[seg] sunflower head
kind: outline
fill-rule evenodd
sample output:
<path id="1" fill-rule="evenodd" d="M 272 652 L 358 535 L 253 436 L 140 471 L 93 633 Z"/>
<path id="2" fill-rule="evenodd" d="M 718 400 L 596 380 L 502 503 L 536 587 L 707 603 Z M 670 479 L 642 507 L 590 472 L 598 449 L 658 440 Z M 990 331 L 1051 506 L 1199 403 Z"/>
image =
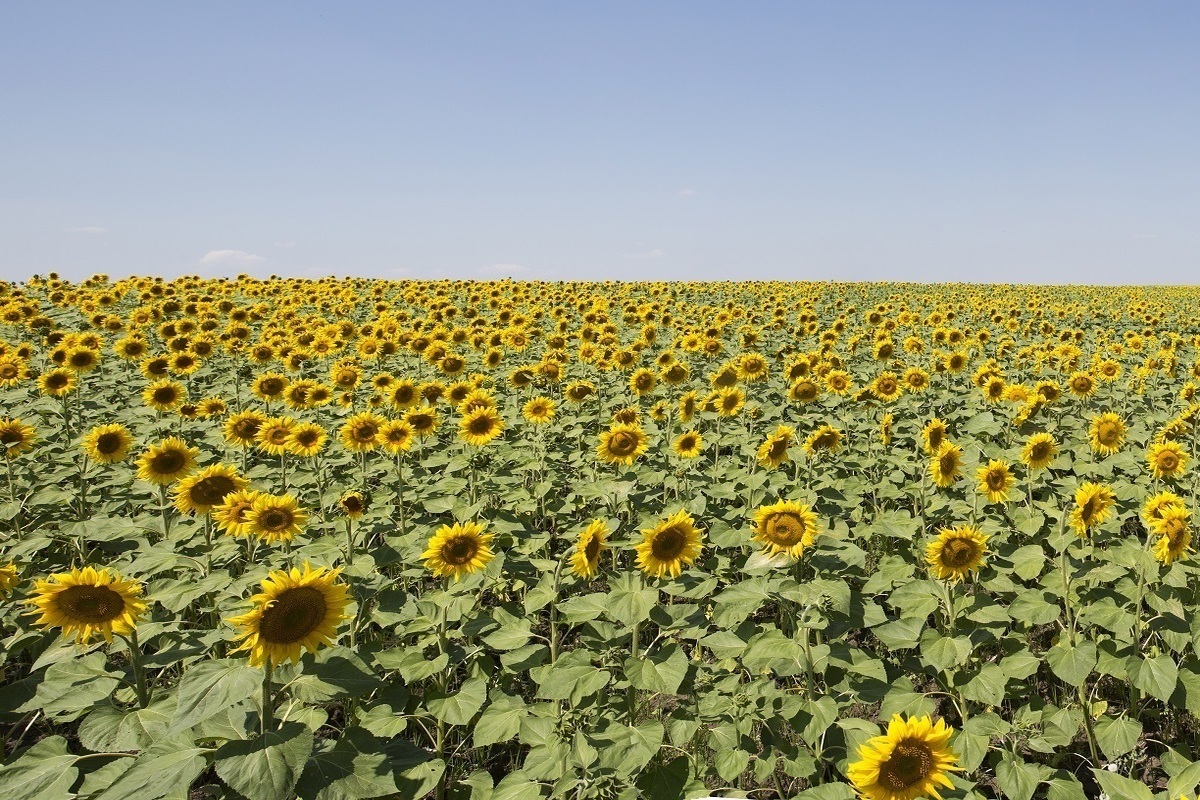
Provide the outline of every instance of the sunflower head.
<path id="1" fill-rule="evenodd" d="M 1150 470 L 1155 478 L 1173 480 L 1177 479 L 1185 471 L 1189 456 L 1182 446 L 1176 442 L 1165 441 L 1153 444 L 1147 451 L 1147 459 Z"/>
<path id="2" fill-rule="evenodd" d="M 792 462 L 788 450 L 793 441 L 795 429 L 786 425 L 779 425 L 776 429 L 759 447 L 756 456 L 759 464 L 769 469 L 775 469 L 785 463 Z"/>
<path id="3" fill-rule="evenodd" d="M 11 559 L 7 565 L 0 565 L 0 598 L 7 597 L 20 582 L 20 576 L 19 571 L 15 563 Z"/>
<path id="4" fill-rule="evenodd" d="M 306 561 L 301 569 L 272 571 L 261 585 L 260 591 L 250 599 L 251 609 L 246 613 L 228 620 L 239 632 L 240 646 L 232 652 L 248 651 L 251 667 L 268 663 L 298 662 L 304 651 L 314 652 L 322 646 L 332 643 L 339 623 L 347 618 L 345 611 L 349 603 L 348 586 L 337 581 L 339 570 L 314 568 Z"/>
<path id="5" fill-rule="evenodd" d="M 244 489 L 229 494 L 224 497 L 222 503 L 212 510 L 212 518 L 225 535 L 237 537 L 248 536 L 252 531 L 249 519 L 249 514 L 256 499 L 260 497 L 262 493 L 254 490 Z"/>
<path id="6" fill-rule="evenodd" d="M 138 477 L 142 480 L 159 485 L 169 485 L 183 478 L 194 470 L 199 450 L 191 447 L 183 440 L 176 437 L 170 437 L 149 447 L 138 459 Z"/>
<path id="7" fill-rule="evenodd" d="M 941 719 L 935 724 L 929 716 L 909 718 L 894 715 L 888 725 L 886 734 L 869 739 L 858 750 L 858 760 L 850 765 L 847 776 L 861 797 L 867 800 L 915 800 L 926 797 L 940 798 L 939 788 L 954 788 L 948 773 L 962 769 L 957 766 L 958 758 L 948 745 L 953 732 Z"/>
<path id="8" fill-rule="evenodd" d="M 589 580 L 595 577 L 599 568 L 600 558 L 603 552 L 608 549 L 606 542 L 609 531 L 607 523 L 599 519 L 594 519 L 580 534 L 570 561 L 572 572 L 578 577 Z"/>
<path id="9" fill-rule="evenodd" d="M 269 544 L 284 541 L 291 541 L 303 528 L 307 520 L 307 514 L 300 507 L 296 499 L 290 493 L 280 496 L 260 493 L 255 499 L 250 509 L 246 514 L 246 519 L 250 532 L 258 536 Z"/>
<path id="10" fill-rule="evenodd" d="M 1021 453 L 1021 461 L 1032 470 L 1040 470 L 1048 466 L 1058 455 L 1057 443 L 1051 434 L 1043 432 L 1031 435 L 1023 447 Z"/>
<path id="11" fill-rule="evenodd" d="M 967 525 L 954 528 L 948 528 L 940 531 L 937 538 L 926 547 L 926 561 L 932 573 L 938 578 L 954 582 L 961 581 L 972 571 L 979 569 L 987 552 L 987 538 L 978 528 Z"/>
<path id="12" fill-rule="evenodd" d="M 231 415 L 226 419 L 222 429 L 225 440 L 231 444 L 235 444 L 245 447 L 255 443 L 260 429 L 267 419 L 262 413 L 255 410 L 246 410 Z"/>
<path id="13" fill-rule="evenodd" d="M 835 427 L 825 424 L 813 431 L 805 441 L 804 448 L 808 456 L 815 456 L 822 452 L 831 453 L 836 453 L 841 447 L 842 432 Z"/>
<path id="14" fill-rule="evenodd" d="M 798 559 L 803 553 L 805 549 L 813 544 L 818 531 L 816 514 L 808 505 L 790 501 L 782 501 L 757 508 L 754 516 L 755 528 L 753 539 L 763 545 L 770 555 L 785 554 L 792 560 Z"/>
<path id="15" fill-rule="evenodd" d="M 1008 463 L 1002 460 L 992 459 L 985 465 L 981 465 L 977 471 L 978 489 L 980 493 L 986 496 L 989 503 L 1001 503 L 1008 500 L 1010 490 L 1013 483 L 1013 478 Z"/>
<path id="16" fill-rule="evenodd" d="M 699 456 L 703 449 L 703 440 L 699 431 L 692 429 L 683 433 L 678 436 L 673 444 L 673 449 L 676 454 L 682 458 L 689 459 L 695 458 Z"/>
<path id="17" fill-rule="evenodd" d="M 381 430 L 385 422 L 383 418 L 371 412 L 362 412 L 351 417 L 340 427 L 339 437 L 344 447 L 353 452 L 367 452 L 375 449 L 382 443 Z"/>
<path id="18" fill-rule="evenodd" d="M 220 506 L 228 495 L 246 489 L 249 483 L 245 478 L 241 477 L 233 467 L 222 464 L 216 464 L 184 478 L 175 485 L 175 505 L 182 513 L 209 514 L 215 507 Z"/>
<path id="19" fill-rule="evenodd" d="M 635 424 L 615 424 L 606 431 L 601 432 L 596 456 L 603 462 L 629 466 L 640 456 L 645 453 L 648 446 L 648 437 L 641 427 Z"/>
<path id="20" fill-rule="evenodd" d="M 685 511 L 680 510 L 652 527 L 642 530 L 643 540 L 636 547 L 637 565 L 644 573 L 661 578 L 665 575 L 675 578 L 679 576 L 684 565 L 691 566 L 700 555 L 703 545 L 703 532 L 695 526 L 693 517 Z"/>
<path id="21" fill-rule="evenodd" d="M 65 635 L 72 636 L 84 645 L 97 632 L 110 642 L 114 633 L 124 637 L 132 633 L 140 616 L 146 611 L 141 584 L 123 579 L 116 571 L 86 567 L 52 575 L 49 579 L 37 581 L 35 590 L 27 603 L 33 607 L 29 613 L 41 615 L 34 622 L 43 628 L 60 627 Z"/>
<path id="22" fill-rule="evenodd" d="M 490 546 L 495 535 L 485 531 L 485 526 L 475 521 L 439 527 L 427 544 L 427 549 L 421 554 L 426 566 L 436 577 L 452 577 L 457 582 L 462 576 L 472 574 L 485 568 L 495 556 Z"/>
<path id="23" fill-rule="evenodd" d="M 459 437 L 468 444 L 477 447 L 484 446 L 500 436 L 504 428 L 503 421 L 495 409 L 489 406 L 484 406 L 476 408 L 463 416 L 459 424 Z"/>
<path id="24" fill-rule="evenodd" d="M 344 515 L 351 520 L 355 520 L 361 518 L 366 511 L 369 505 L 369 501 L 367 496 L 364 492 L 356 490 L 346 491 L 339 499 L 338 505 Z"/>
<path id="25" fill-rule="evenodd" d="M 947 441 L 942 443 L 930 463 L 930 470 L 934 483 L 941 488 L 948 488 L 952 486 L 959 476 L 962 463 L 963 449 Z"/>
<path id="26" fill-rule="evenodd" d="M 1115 413 L 1107 412 L 1094 417 L 1091 421 L 1089 440 L 1092 450 L 1103 456 L 1110 455 L 1118 451 L 1125 440 L 1126 428 L 1122 419 Z"/>
<path id="27" fill-rule="evenodd" d="M 551 422 L 555 415 L 555 404 L 553 400 L 544 396 L 537 396 L 527 401 L 522 408 L 522 415 L 529 422 L 536 425 L 542 425 Z"/>
<path id="28" fill-rule="evenodd" d="M 1104 523 L 1113 514 L 1114 495 L 1111 487 L 1086 481 L 1075 492 L 1075 505 L 1070 514 L 1070 524 L 1079 537 L 1086 537 L 1091 529 Z"/>

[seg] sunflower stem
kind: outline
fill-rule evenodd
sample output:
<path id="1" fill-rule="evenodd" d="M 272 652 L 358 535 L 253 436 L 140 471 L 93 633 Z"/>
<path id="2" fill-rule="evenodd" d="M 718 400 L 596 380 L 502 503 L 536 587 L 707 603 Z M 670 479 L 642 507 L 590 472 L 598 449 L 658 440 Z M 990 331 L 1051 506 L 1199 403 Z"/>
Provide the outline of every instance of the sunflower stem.
<path id="1" fill-rule="evenodd" d="M 128 638 L 124 637 L 129 649 L 131 665 L 134 673 L 136 691 L 140 708 L 147 708 L 151 700 L 151 692 L 146 680 L 144 669 L 140 659 L 142 655 L 137 636 L 136 629 L 132 629 Z"/>
<path id="2" fill-rule="evenodd" d="M 353 522 L 350 518 L 346 518 L 346 561 L 347 567 L 352 567 L 354 555 Z"/>
<path id="3" fill-rule="evenodd" d="M 169 538 L 170 527 L 170 523 L 169 519 L 166 489 L 166 485 L 159 484 L 158 489 L 163 530 L 164 539 Z"/>
<path id="4" fill-rule="evenodd" d="M 637 690 L 631 682 L 627 689 L 627 708 L 628 724 L 633 727 L 636 723 Z M 631 631 L 630 658 L 631 662 L 636 662 L 639 656 L 639 646 L 640 624 L 635 622 L 632 626 Z"/>
<path id="5" fill-rule="evenodd" d="M 273 665 L 269 656 L 264 663 L 262 690 L 262 708 L 260 733 L 264 735 L 275 729 L 274 718 L 274 700 L 272 686 Z"/>

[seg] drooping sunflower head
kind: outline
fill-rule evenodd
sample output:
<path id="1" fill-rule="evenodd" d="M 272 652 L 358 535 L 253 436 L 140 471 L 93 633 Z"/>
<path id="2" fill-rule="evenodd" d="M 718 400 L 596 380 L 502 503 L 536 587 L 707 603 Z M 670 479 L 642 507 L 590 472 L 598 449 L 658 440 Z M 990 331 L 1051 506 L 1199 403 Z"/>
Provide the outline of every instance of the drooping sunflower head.
<path id="1" fill-rule="evenodd" d="M 260 493 L 255 499 L 245 518 L 251 532 L 270 544 L 283 541 L 291 541 L 303 528 L 307 520 L 307 513 L 301 509 L 295 497 L 290 494 L 280 496 Z"/>
<path id="2" fill-rule="evenodd" d="M 699 401 L 698 395 L 696 391 L 689 391 L 680 396 L 679 403 L 680 420 L 685 423 L 690 422 L 693 418 L 696 412 Z"/>
<path id="3" fill-rule="evenodd" d="M 989 503 L 1001 503 L 1007 501 L 1013 482 L 1013 477 L 1010 471 L 1008 463 L 1002 460 L 992 459 L 985 465 L 981 465 L 977 471 L 978 489 L 980 493 L 985 495 Z"/>
<path id="4" fill-rule="evenodd" d="M 198 449 L 190 447 L 184 440 L 176 437 L 171 437 L 152 445 L 138 458 L 138 476 L 141 480 L 158 485 L 169 485 L 183 478 L 194 470 L 199 453 Z"/>
<path id="5" fill-rule="evenodd" d="M 118 463 L 127 457 L 133 444 L 133 437 L 124 425 L 115 423 L 94 427 L 84 438 L 81 445 L 84 452 L 93 461 L 106 464 Z"/>
<path id="6" fill-rule="evenodd" d="M 495 556 L 490 546 L 495 535 L 485 531 L 485 526 L 477 521 L 441 526 L 430 539 L 421 557 L 430 571 L 437 577 L 452 577 L 456 582 L 462 577 L 484 569 Z"/>
<path id="7" fill-rule="evenodd" d="M 841 447 L 842 434 L 841 430 L 825 423 L 809 435 L 804 444 L 804 449 L 809 456 L 815 456 L 821 453 L 836 453 Z"/>
<path id="8" fill-rule="evenodd" d="M 351 520 L 356 520 L 362 517 L 366 511 L 369 504 L 367 496 L 364 492 L 356 490 L 351 490 L 342 494 L 338 501 L 338 505 L 344 515 Z"/>
<path id="9" fill-rule="evenodd" d="M 753 539 L 761 543 L 770 555 L 785 554 L 792 560 L 798 559 L 803 553 L 805 549 L 813 544 L 818 531 L 816 514 L 808 505 L 790 501 L 782 501 L 757 508 L 754 516 L 755 528 Z"/>
<path id="10" fill-rule="evenodd" d="M 961 448 L 948 441 L 944 441 L 936 452 L 930 463 L 931 476 L 935 484 L 941 488 L 948 488 L 952 486 L 959 476 L 962 464 L 963 453 Z"/>
<path id="11" fill-rule="evenodd" d="M 1158 538 L 1154 543 L 1153 552 L 1156 559 L 1165 565 L 1187 558 L 1187 553 L 1191 551 L 1192 531 L 1190 521 L 1190 511 L 1184 506 L 1172 505 L 1164 508 L 1160 517 L 1151 528 Z"/>
<path id="12" fill-rule="evenodd" d="M 353 452 L 368 452 L 375 449 L 382 443 L 380 432 L 385 422 L 383 418 L 371 412 L 362 412 L 351 417 L 340 427 L 339 437 L 344 447 Z"/>
<path id="13" fill-rule="evenodd" d="M 20 582 L 20 577 L 19 570 L 15 563 L 11 560 L 5 565 L 0 565 L 0 598 L 7 597 Z"/>
<path id="14" fill-rule="evenodd" d="M 972 571 L 981 567 L 986 550 L 987 537 L 976 527 L 967 525 L 941 530 L 936 539 L 926 546 L 926 561 L 935 577 L 953 582 L 961 581 Z"/>
<path id="15" fill-rule="evenodd" d="M 570 561 L 572 572 L 578 577 L 589 580 L 595 577 L 598 572 L 601 555 L 608 548 L 606 541 L 609 531 L 607 523 L 600 519 L 594 519 L 580 534 Z"/>
<path id="16" fill-rule="evenodd" d="M 247 488 L 249 484 L 232 466 L 217 464 L 205 468 L 180 480 L 174 488 L 176 508 L 183 513 L 205 515 L 222 504 L 227 496 Z"/>
<path id="17" fill-rule="evenodd" d="M 1152 444 L 1147 453 L 1147 461 L 1154 478 L 1174 480 L 1181 476 L 1185 470 L 1189 457 L 1187 453 L 1179 443 L 1171 441 L 1165 441 Z"/>
<path id="18" fill-rule="evenodd" d="M 1080 537 L 1085 537 L 1091 529 L 1104 523 L 1113 514 L 1114 495 L 1111 487 L 1086 481 L 1075 492 L 1075 505 L 1070 514 L 1070 524 Z"/>
<path id="19" fill-rule="evenodd" d="M 946 422 L 939 418 L 933 418 L 922 430 L 922 437 L 926 453 L 932 456 L 936 454 L 946 440 L 948 435 L 948 428 Z"/>
<path id="20" fill-rule="evenodd" d="M 1162 491 L 1148 498 L 1143 505 L 1143 517 L 1148 525 L 1152 528 L 1163 516 L 1167 508 L 1174 506 L 1185 508 L 1184 500 L 1174 493 L 1169 491 Z"/>
<path id="21" fill-rule="evenodd" d="M 459 437 L 468 444 L 477 447 L 482 447 L 500 436 L 504 428 L 503 421 L 495 409 L 489 406 L 483 406 L 475 409 L 461 418 L 459 425 Z"/>
<path id="22" fill-rule="evenodd" d="M 635 424 L 617 424 L 600 433 L 597 456 L 602 462 L 629 466 L 640 456 L 645 453 L 648 446 L 648 436 L 641 427 Z"/>
<path id="23" fill-rule="evenodd" d="M 1058 456 L 1058 448 L 1054 437 L 1048 433 L 1042 432 L 1034 434 L 1028 438 L 1021 452 L 1021 461 L 1032 470 L 1039 470 L 1048 466 Z"/>
<path id="24" fill-rule="evenodd" d="M 555 405 L 553 400 L 544 396 L 537 396 L 527 401 L 522 408 L 522 416 L 532 424 L 539 425 L 546 424 L 552 421 L 555 415 Z"/>
<path id="25" fill-rule="evenodd" d="M 675 579 L 680 574 L 684 565 L 691 566 L 700 555 L 703 545 L 703 533 L 695 524 L 691 515 L 681 509 L 652 527 L 642 530 L 644 540 L 636 546 L 637 565 L 644 573 L 661 578 L 666 574 Z"/>
<path id="26" fill-rule="evenodd" d="M 794 440 L 795 429 L 786 425 L 779 425 L 773 433 L 760 445 L 756 454 L 757 460 L 761 465 L 769 469 L 775 469 L 785 463 L 790 463 L 791 459 L 788 450 Z"/>
<path id="27" fill-rule="evenodd" d="M 262 493 L 254 490 L 244 489 L 229 494 L 224 497 L 222 503 L 212 510 L 212 518 L 225 535 L 236 537 L 249 536 L 252 530 L 249 520 L 249 514 L 256 499 L 260 497 Z"/>
<path id="28" fill-rule="evenodd" d="M 57 627 L 83 645 L 97 632 L 110 642 L 114 634 L 126 636 L 132 633 L 140 616 L 147 610 L 142 598 L 142 587 L 139 583 L 123 579 L 119 573 L 102 568 L 86 567 L 52 575 L 49 579 L 39 579 L 32 595 L 27 602 L 33 607 L 28 613 L 41 615 L 34 623 L 44 628 Z"/>
<path id="29" fill-rule="evenodd" d="M 703 449 L 703 440 L 699 431 L 692 429 L 683 433 L 678 436 L 673 444 L 672 448 L 676 454 L 682 458 L 689 459 L 698 457 L 701 453 Z"/>
<path id="30" fill-rule="evenodd" d="M 1103 456 L 1111 455 L 1119 450 L 1125 440 L 1126 430 L 1124 422 L 1116 413 L 1107 412 L 1092 418 L 1089 433 L 1089 440 L 1092 450 Z"/>
<path id="31" fill-rule="evenodd" d="M 223 426 L 223 436 L 227 442 L 245 447 L 255 443 L 259 430 L 267 418 L 262 413 L 255 410 L 250 409 L 233 414 L 227 418 Z"/>
<path id="32" fill-rule="evenodd" d="M 322 646 L 332 644 L 339 623 L 347 618 L 346 609 L 350 602 L 348 587 L 337 581 L 340 570 L 313 567 L 306 561 L 301 569 L 272 571 L 261 585 L 260 592 L 250 599 L 251 609 L 247 613 L 227 620 L 239 630 L 240 646 L 232 652 L 248 651 L 251 667 L 267 663 L 280 664 L 286 661 L 298 662 L 304 651 L 314 652 Z"/>
<path id="33" fill-rule="evenodd" d="M 596 388 L 595 384 L 589 381 L 579 381 L 569 384 L 564 391 L 564 395 L 570 402 L 578 404 L 583 402 L 596 393 Z"/>
<path id="34" fill-rule="evenodd" d="M 914 800 L 927 797 L 940 798 L 939 788 L 954 788 L 948 773 L 962 769 L 957 766 L 958 757 L 948 745 L 953 732 L 941 719 L 935 724 L 929 716 L 905 718 L 895 714 L 890 721 L 886 734 L 869 739 L 858 749 L 858 760 L 850 765 L 847 776 L 861 797 L 867 800 Z"/>

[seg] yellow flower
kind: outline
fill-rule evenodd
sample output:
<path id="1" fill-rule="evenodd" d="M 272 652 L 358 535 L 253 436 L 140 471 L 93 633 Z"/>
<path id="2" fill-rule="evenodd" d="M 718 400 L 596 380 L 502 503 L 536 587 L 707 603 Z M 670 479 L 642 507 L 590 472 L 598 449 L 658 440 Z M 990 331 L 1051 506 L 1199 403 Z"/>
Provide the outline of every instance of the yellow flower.
<path id="1" fill-rule="evenodd" d="M 847 776 L 863 800 L 913 800 L 930 797 L 940 800 L 939 787 L 953 789 L 948 773 L 962 769 L 957 764 L 958 758 L 949 747 L 949 740 L 954 731 L 940 719 L 935 725 L 929 715 L 906 719 L 897 714 L 891 718 L 885 735 L 873 737 L 859 747 L 857 761 L 850 765 Z"/>
<path id="2" fill-rule="evenodd" d="M 1107 412 L 1092 418 L 1089 433 L 1089 440 L 1092 450 L 1103 456 L 1114 454 L 1119 450 L 1125 439 L 1125 424 L 1116 413 Z"/>
<path id="3" fill-rule="evenodd" d="M 231 652 L 248 651 L 250 666 L 299 661 L 304 651 L 315 652 L 322 646 L 332 644 L 339 623 L 347 618 L 345 611 L 349 603 L 348 586 L 337 581 L 340 570 L 315 568 L 305 561 L 302 569 L 272 571 L 262 583 L 259 592 L 250 599 L 251 610 L 227 621 L 238 629 L 241 645 Z"/>
<path id="4" fill-rule="evenodd" d="M 84 452 L 90 459 L 98 463 L 110 464 L 122 461 L 127 457 L 133 444 L 133 437 L 123 424 L 108 424 L 92 428 L 84 438 L 81 445 Z"/>
<path id="5" fill-rule="evenodd" d="M 176 508 L 183 513 L 208 514 L 216 507 L 222 504 L 228 495 L 246 489 L 249 483 L 245 478 L 241 477 L 233 467 L 217 463 L 180 480 L 174 488 Z"/>
<path id="6" fill-rule="evenodd" d="M 1068 390 L 1077 397 L 1082 398 L 1088 397 L 1095 393 L 1097 385 L 1095 380 L 1088 372 L 1082 371 L 1076 371 L 1070 377 L 1068 381 Z"/>
<path id="7" fill-rule="evenodd" d="M 809 456 L 814 456 L 821 452 L 837 453 L 841 446 L 842 432 L 838 429 L 826 424 L 813 431 L 805 441 L 804 449 Z"/>
<path id="8" fill-rule="evenodd" d="M 1077 490 L 1074 497 L 1075 505 L 1070 515 L 1070 524 L 1079 537 L 1086 537 L 1090 529 L 1102 524 L 1113 514 L 1114 494 L 1108 486 L 1085 481 Z"/>
<path id="9" fill-rule="evenodd" d="M 186 398 L 187 394 L 183 385 L 173 380 L 165 379 L 149 384 L 142 393 L 144 403 L 155 410 L 164 413 L 171 411 L 179 407 Z"/>
<path id="10" fill-rule="evenodd" d="M 410 424 L 403 420 L 389 420 L 382 425 L 379 431 L 379 437 L 384 450 L 392 455 L 398 455 L 410 449 L 414 438 L 414 433 Z"/>
<path id="11" fill-rule="evenodd" d="M 645 453 L 648 445 L 648 437 L 641 427 L 635 424 L 615 424 L 610 429 L 600 433 L 597 457 L 603 462 L 629 466 L 640 456 Z"/>
<path id="12" fill-rule="evenodd" d="M 37 382 L 39 390 L 44 394 L 51 396 L 60 397 L 64 396 L 75 390 L 77 386 L 77 377 L 73 372 L 64 368 L 53 368 L 40 375 Z"/>
<path id="13" fill-rule="evenodd" d="M 933 456 L 939 451 L 942 445 L 946 441 L 948 434 L 948 430 L 946 422 L 939 418 L 934 418 L 924 426 L 921 433 L 925 451 L 928 455 Z"/>
<path id="14" fill-rule="evenodd" d="M 1160 442 L 1151 445 L 1147 453 L 1147 459 L 1151 472 L 1155 478 L 1173 480 L 1182 475 L 1186 468 L 1189 456 L 1180 444 L 1173 442 Z"/>
<path id="15" fill-rule="evenodd" d="M 595 577 L 598 571 L 601 553 L 608 549 L 606 539 L 609 532 L 607 524 L 603 520 L 595 519 L 581 532 L 570 560 L 572 572 L 578 577 L 589 580 Z"/>
<path id="16" fill-rule="evenodd" d="M 717 411 L 722 417 L 735 417 L 745 404 L 745 396 L 739 387 L 734 386 L 722 389 L 718 392 L 716 401 Z"/>
<path id="17" fill-rule="evenodd" d="M 287 450 L 297 456 L 304 458 L 312 457 L 318 454 L 324 446 L 327 440 L 327 433 L 321 425 L 309 422 L 301 422 L 292 427 L 287 436 L 286 443 Z"/>
<path id="18" fill-rule="evenodd" d="M 989 503 L 1001 503 L 1009 500 L 1009 492 L 1013 483 L 1013 479 L 1008 463 L 1002 460 L 992 459 L 986 466 L 982 465 L 977 470 L 978 489 L 980 493 L 986 495 Z"/>
<path id="19" fill-rule="evenodd" d="M 193 471 L 199 451 L 191 447 L 183 440 L 176 437 L 170 437 L 149 447 L 138 459 L 138 477 L 142 480 L 158 485 L 168 485 L 181 479 Z"/>
<path id="20" fill-rule="evenodd" d="M 877 376 L 872 382 L 870 389 L 872 394 L 880 400 L 884 402 L 890 402 L 899 398 L 903 392 L 903 387 L 893 372 L 885 371 Z"/>
<path id="21" fill-rule="evenodd" d="M 477 447 L 483 447 L 501 435 L 504 429 L 504 424 L 502 419 L 492 407 L 485 406 L 474 409 L 462 417 L 459 424 L 459 437 L 468 444 Z"/>
<path id="22" fill-rule="evenodd" d="M 429 541 L 426 549 L 421 556 L 427 568 L 437 577 L 453 577 L 456 582 L 462 577 L 484 569 L 494 557 L 490 545 L 494 538 L 493 534 L 485 532 L 485 526 L 477 521 L 441 526 Z"/>
<path id="23" fill-rule="evenodd" d="M 380 433 L 385 421 L 379 416 L 370 412 L 362 412 L 351 417 L 342 425 L 339 432 L 340 440 L 345 448 L 353 452 L 367 452 L 376 449 L 381 443 Z"/>
<path id="24" fill-rule="evenodd" d="M 926 546 L 926 561 L 932 573 L 938 578 L 955 582 L 963 580 L 970 572 L 979 568 L 987 551 L 986 547 L 987 537 L 978 528 L 968 525 L 955 528 L 942 529 L 935 540 Z"/>
<path id="25" fill-rule="evenodd" d="M 223 426 L 222 430 L 225 441 L 231 444 L 236 444 L 246 447 L 255 443 L 260 429 L 267 419 L 262 413 L 252 409 L 236 413 L 227 418 Z"/>
<path id="26" fill-rule="evenodd" d="M 258 445 L 261 449 L 271 455 L 283 455 L 288 452 L 291 433 L 296 424 L 296 420 L 290 416 L 266 418 L 261 424 L 255 437 Z"/>
<path id="27" fill-rule="evenodd" d="M 959 476 L 962 463 L 962 448 L 947 441 L 941 444 L 930 464 L 931 477 L 936 485 L 941 488 L 948 488 L 952 486 Z"/>
<path id="28" fill-rule="evenodd" d="M 1184 507 L 1184 502 L 1180 497 L 1169 491 L 1162 491 L 1148 498 L 1143 505 L 1143 517 L 1151 528 L 1162 518 L 1166 509 L 1172 506 Z"/>
<path id="29" fill-rule="evenodd" d="M 678 436 L 672 446 L 673 451 L 682 458 L 691 459 L 698 457 L 702 453 L 704 445 L 702 436 L 697 430 L 694 429 L 684 432 Z"/>
<path id="30" fill-rule="evenodd" d="M 0 597 L 6 597 L 20 582 L 19 572 L 14 562 L 10 560 L 7 565 L 0 566 Z"/>
<path id="31" fill-rule="evenodd" d="M 1042 432 L 1031 435 L 1027 440 L 1021 451 L 1021 461 L 1032 470 L 1039 470 L 1048 466 L 1058 455 L 1057 443 L 1049 433 Z"/>
<path id="32" fill-rule="evenodd" d="M 552 421 L 555 415 L 555 404 L 553 400 L 544 396 L 537 396 L 527 401 L 522 408 L 522 415 L 529 422 L 536 425 L 546 424 Z"/>
<path id="33" fill-rule="evenodd" d="M 255 502 L 263 493 L 252 490 L 245 489 L 228 494 L 224 497 L 222 503 L 212 510 L 212 518 L 217 525 L 226 535 L 236 537 L 249 536 L 252 532 L 252 527 L 249 521 L 249 515 Z"/>
<path id="34" fill-rule="evenodd" d="M 643 529 L 643 541 L 636 546 L 637 558 L 636 565 L 647 574 L 661 578 L 666 574 L 673 578 L 678 577 L 684 564 L 691 566 L 699 556 L 702 550 L 703 533 L 696 527 L 690 514 L 680 510 L 651 528 Z"/>
<path id="35" fill-rule="evenodd" d="M 756 455 L 759 464 L 769 469 L 775 469 L 785 463 L 790 463 L 791 459 L 788 453 L 788 449 L 792 443 L 795 431 L 792 427 L 785 425 L 779 425 L 773 433 L 759 446 Z"/>
<path id="36" fill-rule="evenodd" d="M 34 623 L 44 628 L 60 627 L 65 635 L 76 638 L 80 644 L 86 644 L 93 634 L 100 634 L 109 642 L 114 634 L 126 637 L 133 632 L 139 617 L 147 610 L 142 598 L 142 586 L 137 582 L 124 580 L 119 573 L 104 568 L 98 569 L 89 566 L 37 580 L 35 590 L 27 603 L 34 607 L 29 613 L 41 615 Z"/>
<path id="37" fill-rule="evenodd" d="M 302 529 L 307 520 L 307 514 L 300 507 L 296 499 L 290 493 L 279 496 L 261 493 L 255 499 L 245 517 L 249 530 L 269 544 L 281 541 L 291 541 Z"/>
<path id="38" fill-rule="evenodd" d="M 354 520 L 361 518 L 365 512 L 368 506 L 368 500 L 365 493 L 355 490 L 345 492 L 339 499 L 338 504 L 347 518 Z"/>
<path id="39" fill-rule="evenodd" d="M 0 445 L 3 449 L 3 454 L 7 459 L 31 449 L 36 437 L 36 432 L 34 428 L 26 424 L 19 418 L 6 418 L 0 421 Z"/>
<path id="40" fill-rule="evenodd" d="M 752 539 L 761 543 L 770 555 L 785 554 L 793 560 L 798 559 L 806 548 L 812 545 L 818 532 L 816 514 L 807 505 L 790 501 L 782 501 L 759 507 L 754 514 L 755 530 Z"/>

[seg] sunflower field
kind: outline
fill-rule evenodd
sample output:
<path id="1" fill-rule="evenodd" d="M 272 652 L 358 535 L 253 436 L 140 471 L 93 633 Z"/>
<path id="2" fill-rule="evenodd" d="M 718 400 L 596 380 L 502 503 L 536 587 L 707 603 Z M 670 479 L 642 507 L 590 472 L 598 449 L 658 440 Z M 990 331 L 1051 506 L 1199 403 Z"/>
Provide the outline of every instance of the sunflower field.
<path id="1" fill-rule="evenodd" d="M 0 800 L 240 800 L 699 798 L 709 796 L 823 800 L 1193 798 L 1200 789 L 1200 573 L 1192 548 L 1200 374 L 1200 289 L 801 283 L 598 283 L 158 278 L 63 280 L 53 275 L 0 289 Z"/>

